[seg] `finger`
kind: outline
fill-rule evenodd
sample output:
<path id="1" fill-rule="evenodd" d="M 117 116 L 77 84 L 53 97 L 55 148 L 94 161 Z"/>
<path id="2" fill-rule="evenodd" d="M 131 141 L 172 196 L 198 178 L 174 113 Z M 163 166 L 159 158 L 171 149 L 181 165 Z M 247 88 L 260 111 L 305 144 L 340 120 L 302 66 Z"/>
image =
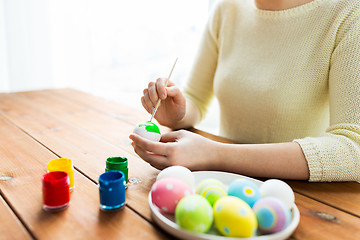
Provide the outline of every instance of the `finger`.
<path id="1" fill-rule="evenodd" d="M 146 104 L 144 95 L 142 98 L 141 96 L 141 102 L 143 106 L 148 113 L 152 113 L 153 109 L 153 108 L 151 105 L 150 107 Z"/>
<path id="2" fill-rule="evenodd" d="M 145 104 L 149 110 L 152 110 L 155 106 L 151 100 L 150 99 L 148 91 L 146 91 L 146 92 L 143 97 L 144 97 L 144 100 L 143 100 Z"/>
<path id="3" fill-rule="evenodd" d="M 181 91 L 178 87 L 174 86 L 170 87 L 169 87 L 165 90 L 167 90 L 167 95 L 172 98 L 175 104 L 185 104 L 186 101 Z"/>
<path id="4" fill-rule="evenodd" d="M 136 134 L 130 134 L 129 138 L 134 141 L 135 144 L 140 147 L 144 150 L 155 154 L 163 155 L 167 155 L 168 151 L 168 147 L 166 144 L 158 142 L 155 142 L 144 138 Z"/>
<path id="5" fill-rule="evenodd" d="M 153 106 L 155 106 L 158 100 L 159 99 L 158 94 L 156 87 L 156 84 L 154 82 L 150 82 L 148 86 L 148 92 L 149 98 L 151 101 Z"/>
<path id="6" fill-rule="evenodd" d="M 148 152 L 137 145 L 133 142 L 132 145 L 134 149 L 134 150 L 143 160 L 147 162 L 152 166 L 158 169 L 164 169 L 166 166 L 167 159 L 165 156 L 161 155 L 155 154 Z"/>
<path id="7" fill-rule="evenodd" d="M 168 81 L 167 87 L 175 86 L 175 83 L 169 80 Z"/>
<path id="8" fill-rule="evenodd" d="M 179 88 L 175 86 L 170 86 L 172 87 L 167 87 L 167 95 L 172 98 L 173 103 L 177 105 L 182 107 L 185 111 L 186 105 L 186 100 L 184 96 Z"/>
<path id="9" fill-rule="evenodd" d="M 167 95 L 165 87 L 166 87 L 165 84 L 167 79 L 165 78 L 158 78 L 156 81 L 156 88 L 158 95 L 162 100 L 166 99 Z"/>
<path id="10" fill-rule="evenodd" d="M 179 88 L 175 86 L 170 86 L 172 87 L 167 87 L 166 90 L 168 96 L 174 97 L 182 92 L 180 90 Z"/>
<path id="11" fill-rule="evenodd" d="M 164 143 L 173 142 L 177 142 L 183 135 L 182 131 L 171 131 L 173 132 L 169 132 L 161 135 L 161 137 L 160 141 Z"/>
<path id="12" fill-rule="evenodd" d="M 147 95 L 148 95 L 148 90 L 147 88 L 143 90 L 143 95 L 141 99 L 141 101 L 145 109 L 149 112 L 151 110 L 152 106 L 152 105 L 151 101 L 147 101 L 145 100 Z M 151 103 L 150 105 L 148 104 Z"/>

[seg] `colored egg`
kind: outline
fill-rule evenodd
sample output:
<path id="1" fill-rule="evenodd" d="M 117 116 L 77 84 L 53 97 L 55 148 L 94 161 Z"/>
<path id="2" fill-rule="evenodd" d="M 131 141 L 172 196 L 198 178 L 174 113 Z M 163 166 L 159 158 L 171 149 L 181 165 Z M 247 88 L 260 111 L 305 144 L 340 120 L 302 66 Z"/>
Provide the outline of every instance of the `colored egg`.
<path id="1" fill-rule="evenodd" d="M 230 184 L 228 188 L 228 195 L 230 196 L 234 196 L 239 198 L 246 202 L 250 207 L 253 207 L 254 203 L 260 199 L 262 197 L 259 188 L 256 184 L 249 180 L 245 179 L 237 179 L 230 183 Z"/>
<path id="2" fill-rule="evenodd" d="M 219 232 L 223 235 L 229 237 L 250 237 L 254 235 L 256 231 L 257 227 L 257 222 L 255 214 L 247 203 L 239 198 L 232 196 L 226 196 L 219 199 L 215 204 L 213 208 L 214 214 L 214 219 L 215 225 Z"/>
<path id="3" fill-rule="evenodd" d="M 199 183 L 196 190 L 196 194 L 198 194 L 202 196 L 209 201 L 210 205 L 213 206 L 217 200 L 227 195 L 227 193 L 226 186 L 220 181 L 216 179 L 205 179 Z"/>
<path id="4" fill-rule="evenodd" d="M 149 121 L 138 124 L 134 129 L 133 132 L 149 140 L 156 141 L 160 141 L 161 137 L 161 134 L 159 128 L 156 124 Z"/>
<path id="5" fill-rule="evenodd" d="M 276 179 L 272 179 L 265 181 L 260 187 L 260 191 L 263 197 L 268 197 L 270 196 L 275 197 L 281 200 L 286 204 L 289 209 L 291 209 L 293 205 L 295 200 L 294 193 L 292 189 L 288 184 L 283 181 Z"/>
<path id="6" fill-rule="evenodd" d="M 196 189 L 196 193 L 201 195 L 208 186 L 216 186 L 221 188 L 225 191 L 226 191 L 226 187 L 220 180 L 212 178 L 202 180 L 197 186 Z"/>
<path id="7" fill-rule="evenodd" d="M 192 188 L 194 187 L 194 182 L 195 182 L 193 174 L 188 168 L 181 166 L 172 166 L 162 170 L 158 175 L 157 177 L 157 181 L 163 178 L 175 178 L 180 180 L 184 182 Z"/>
<path id="8" fill-rule="evenodd" d="M 258 222 L 258 228 L 260 232 L 264 234 L 275 233 L 283 230 L 290 224 L 291 220 L 291 213 L 288 207 L 280 200 L 276 198 L 272 197 L 265 197 L 256 202 L 253 208 Z"/>
<path id="9" fill-rule="evenodd" d="M 192 189 L 188 185 L 181 181 L 177 179 L 169 178 L 163 178 L 153 184 L 151 190 L 151 194 L 152 202 L 160 209 L 164 212 L 172 214 L 174 213 L 177 205 L 182 198 L 193 193 Z"/>
<path id="10" fill-rule="evenodd" d="M 207 200 L 201 196 L 196 194 L 194 195 L 189 195 L 180 200 L 176 208 L 175 215 L 175 220 L 178 225 L 182 228 L 192 232 L 200 233 L 204 233 L 208 231 L 211 227 L 213 222 L 213 210 L 211 206 Z"/>

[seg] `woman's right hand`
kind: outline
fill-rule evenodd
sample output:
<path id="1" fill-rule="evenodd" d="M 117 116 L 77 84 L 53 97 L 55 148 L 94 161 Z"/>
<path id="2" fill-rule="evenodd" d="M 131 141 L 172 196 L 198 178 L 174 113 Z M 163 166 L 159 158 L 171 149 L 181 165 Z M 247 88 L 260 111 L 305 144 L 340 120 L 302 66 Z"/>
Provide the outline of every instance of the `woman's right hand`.
<path id="1" fill-rule="evenodd" d="M 178 87 L 177 88 L 173 82 L 169 81 L 167 86 L 165 86 L 166 78 L 158 78 L 155 82 L 151 82 L 148 84 L 148 88 L 144 89 L 142 98 L 141 99 L 142 104 L 147 111 L 152 114 L 155 108 L 158 99 L 161 99 L 161 102 L 154 117 L 158 122 L 160 124 L 174 129 L 178 122 L 184 118 L 186 111 L 186 102 L 185 98 Z"/>

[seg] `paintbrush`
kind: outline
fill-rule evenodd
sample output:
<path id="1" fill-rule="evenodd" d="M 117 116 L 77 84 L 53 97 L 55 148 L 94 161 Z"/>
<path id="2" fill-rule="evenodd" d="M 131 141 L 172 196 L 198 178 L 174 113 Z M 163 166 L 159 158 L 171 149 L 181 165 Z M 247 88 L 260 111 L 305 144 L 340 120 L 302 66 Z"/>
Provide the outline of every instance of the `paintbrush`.
<path id="1" fill-rule="evenodd" d="M 177 57 L 174 63 L 170 73 L 167 79 L 166 78 L 165 87 L 166 87 L 171 76 L 175 66 L 177 62 L 178 58 Z M 153 112 L 151 116 L 150 122 L 152 122 L 153 117 L 154 117 L 158 107 L 161 101 L 160 97 L 157 102 Z"/>

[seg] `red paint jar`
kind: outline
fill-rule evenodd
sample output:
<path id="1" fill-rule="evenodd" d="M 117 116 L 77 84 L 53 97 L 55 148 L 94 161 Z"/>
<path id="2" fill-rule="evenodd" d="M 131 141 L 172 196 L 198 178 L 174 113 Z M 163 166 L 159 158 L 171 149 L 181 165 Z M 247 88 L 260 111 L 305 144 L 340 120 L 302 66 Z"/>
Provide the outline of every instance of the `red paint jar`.
<path id="1" fill-rule="evenodd" d="M 57 171 L 53 172 L 50 172 L 42 176 L 42 181 L 43 203 L 43 210 L 61 210 L 67 208 L 70 201 L 70 192 L 69 187 L 70 181 L 69 176 L 66 172 Z"/>

